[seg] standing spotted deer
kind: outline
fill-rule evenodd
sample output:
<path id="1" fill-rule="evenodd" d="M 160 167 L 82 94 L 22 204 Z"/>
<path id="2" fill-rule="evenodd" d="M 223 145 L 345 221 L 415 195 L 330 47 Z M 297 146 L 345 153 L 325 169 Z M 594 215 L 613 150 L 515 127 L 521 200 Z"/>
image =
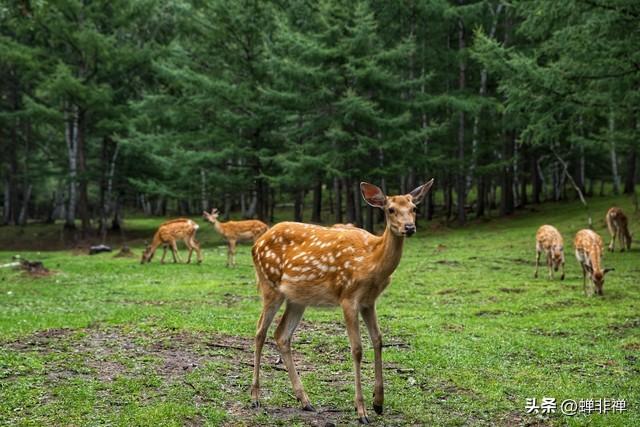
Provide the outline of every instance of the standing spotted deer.
<path id="1" fill-rule="evenodd" d="M 537 230 L 536 237 L 536 267 L 534 277 L 538 277 L 539 262 L 542 253 L 545 253 L 546 257 L 549 277 L 549 280 L 553 278 L 552 270 L 557 272 L 561 266 L 562 268 L 562 272 L 560 280 L 564 280 L 565 276 L 564 266 L 565 264 L 565 258 L 563 248 L 564 245 L 562 236 L 556 228 L 550 225 L 543 225 Z"/>
<path id="2" fill-rule="evenodd" d="M 431 180 L 408 194 L 388 197 L 375 185 L 361 182 L 361 192 L 367 203 L 384 211 L 386 220 L 386 228 L 382 236 L 373 235 L 361 229 L 347 227 L 333 228 L 290 222 L 279 223 L 257 240 L 252 251 L 259 290 L 262 296 L 263 308 L 258 322 L 255 343 L 254 369 L 251 395 L 254 407 L 259 407 L 259 374 L 262 349 L 269 326 L 281 305 L 286 301 L 286 308 L 275 332 L 275 339 L 286 367 L 296 396 L 305 411 L 314 411 L 293 363 L 291 348 L 292 336 L 307 306 L 338 306 L 342 308 L 351 348 L 355 374 L 355 404 L 360 423 L 369 423 L 364 403 L 361 384 L 361 371 L 362 349 L 359 327 L 359 315 L 364 319 L 374 348 L 375 383 L 373 409 L 379 414 L 383 413 L 382 341 L 376 313 L 376 299 L 390 283 L 390 277 L 400 262 L 405 238 L 415 233 L 416 206 L 425 196 L 433 184 Z"/>
<path id="3" fill-rule="evenodd" d="M 622 251 L 626 249 L 630 251 L 632 240 L 628 227 L 628 220 L 622 209 L 617 207 L 611 207 L 606 214 L 606 223 L 611 237 L 611 241 L 609 245 L 609 250 L 613 252 L 615 248 L 615 241 L 617 236 Z"/>
<path id="4" fill-rule="evenodd" d="M 211 213 L 203 212 L 204 218 L 208 221 L 213 224 L 216 230 L 227 242 L 228 247 L 227 262 L 227 267 L 234 267 L 236 264 L 235 259 L 237 241 L 254 241 L 262 235 L 268 230 L 268 226 L 264 223 L 258 220 L 228 221 L 223 223 L 218 220 L 219 215 L 219 211 L 214 208 Z"/>
<path id="5" fill-rule="evenodd" d="M 593 294 L 593 288 L 587 289 L 587 284 L 586 277 L 588 272 L 590 280 L 594 285 L 596 294 L 603 295 L 604 276 L 613 269 L 607 268 L 603 270 L 601 266 L 601 261 L 603 249 L 603 242 L 601 237 L 594 231 L 587 229 L 583 229 L 577 233 L 574 242 L 576 257 L 582 268 L 583 276 L 583 284 L 585 293 L 588 297 Z"/>
<path id="6" fill-rule="evenodd" d="M 148 245 L 142 255 L 141 264 L 151 261 L 159 245 L 163 245 L 163 254 L 161 260 L 163 264 L 167 250 L 167 246 L 171 247 L 174 262 L 181 261 L 177 248 L 176 240 L 183 240 L 189 250 L 188 260 L 187 263 L 190 263 L 193 250 L 197 252 L 198 263 L 202 262 L 202 256 L 199 244 L 195 238 L 196 233 L 199 227 L 197 223 L 187 218 L 178 218 L 161 224 L 154 236 L 152 243 Z"/>

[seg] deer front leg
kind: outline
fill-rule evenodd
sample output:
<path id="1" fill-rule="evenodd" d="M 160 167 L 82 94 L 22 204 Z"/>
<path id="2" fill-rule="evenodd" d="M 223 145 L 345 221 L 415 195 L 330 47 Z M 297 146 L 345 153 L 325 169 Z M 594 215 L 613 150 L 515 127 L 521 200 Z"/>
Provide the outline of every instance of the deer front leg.
<path id="1" fill-rule="evenodd" d="M 368 329 L 374 352 L 375 377 L 374 400 L 373 407 L 376 413 L 380 416 L 383 412 L 384 394 L 382 360 L 382 338 L 377 319 L 377 315 L 375 305 L 372 307 L 362 307 L 360 311 L 363 319 Z"/>
<path id="2" fill-rule="evenodd" d="M 538 250 L 536 250 L 536 266 L 534 276 L 534 278 L 537 278 L 538 276 L 539 263 L 541 254 L 542 253 Z"/>
<path id="3" fill-rule="evenodd" d="M 553 268 L 552 255 L 550 251 L 547 255 L 547 259 L 548 275 L 549 280 L 552 280 L 553 278 Z"/>
<path id="4" fill-rule="evenodd" d="M 565 279 L 565 263 L 564 260 L 561 264 L 562 271 L 560 279 L 561 281 Z"/>
<path id="5" fill-rule="evenodd" d="M 174 259 L 174 263 L 178 262 L 181 263 L 182 263 L 182 261 L 179 254 L 176 241 L 175 240 L 171 242 L 171 247 Z"/>
<path id="6" fill-rule="evenodd" d="M 191 243 L 193 247 L 194 247 L 197 254 L 197 261 L 199 264 L 202 263 L 203 259 L 201 250 L 199 242 L 194 238 L 191 239 Z"/>
<path id="7" fill-rule="evenodd" d="M 167 246 L 165 245 L 163 245 L 163 254 L 161 260 L 161 264 L 164 264 L 165 260 L 165 258 L 167 251 Z"/>
<path id="8" fill-rule="evenodd" d="M 315 411 L 315 409 L 311 404 L 301 382 L 293 361 L 291 351 L 291 338 L 305 310 L 305 306 L 293 303 L 288 301 L 284 313 L 275 333 L 276 342 L 280 351 L 290 379 L 297 400 L 301 403 L 303 410 L 308 411 Z"/>
<path id="9" fill-rule="evenodd" d="M 253 378 L 251 390 L 252 407 L 256 408 L 260 407 L 259 397 L 260 391 L 259 379 L 261 358 L 262 351 L 268 329 L 280 307 L 284 299 L 281 295 L 270 289 L 269 284 L 258 284 L 263 292 L 263 307 L 262 312 L 258 321 L 255 339 L 254 365 Z"/>
<path id="10" fill-rule="evenodd" d="M 358 311 L 352 301 L 345 301 L 342 305 L 345 322 L 348 335 L 350 342 L 351 349 L 354 366 L 355 380 L 355 401 L 356 409 L 358 414 L 359 422 L 363 424 L 369 424 L 369 420 L 365 409 L 361 383 L 361 372 L 362 350 L 361 340 L 359 328 Z"/>
<path id="11" fill-rule="evenodd" d="M 618 235 L 618 231 L 616 228 L 611 235 L 611 239 L 608 249 L 609 247 L 609 251 L 614 252 L 615 248 L 615 242 L 617 233 Z"/>
<path id="12" fill-rule="evenodd" d="M 231 265 L 231 267 L 235 267 L 236 265 L 235 257 L 236 253 L 236 240 L 231 240 L 229 246 L 229 253 Z"/>

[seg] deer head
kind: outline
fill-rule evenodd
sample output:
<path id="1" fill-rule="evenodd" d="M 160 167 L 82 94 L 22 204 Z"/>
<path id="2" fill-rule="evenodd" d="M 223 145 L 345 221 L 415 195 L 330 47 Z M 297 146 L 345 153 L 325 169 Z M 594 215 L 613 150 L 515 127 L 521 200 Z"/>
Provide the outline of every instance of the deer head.
<path id="1" fill-rule="evenodd" d="M 412 236 L 416 231 L 415 221 L 416 217 L 417 206 L 423 199 L 433 185 L 434 179 L 431 180 L 415 189 L 408 194 L 389 197 L 378 187 L 370 183 L 362 182 L 361 187 L 362 196 L 369 205 L 382 209 L 384 210 L 386 222 L 390 228 L 392 233 L 397 236 Z"/>
<path id="2" fill-rule="evenodd" d="M 208 221 L 212 223 L 216 222 L 219 216 L 219 212 L 217 208 L 213 208 L 211 212 L 212 213 L 209 213 L 205 211 L 203 211 L 203 217 Z"/>
<path id="3" fill-rule="evenodd" d="M 552 263 L 554 271 L 558 271 L 560 266 L 564 263 L 563 245 L 553 245 L 551 248 Z"/>

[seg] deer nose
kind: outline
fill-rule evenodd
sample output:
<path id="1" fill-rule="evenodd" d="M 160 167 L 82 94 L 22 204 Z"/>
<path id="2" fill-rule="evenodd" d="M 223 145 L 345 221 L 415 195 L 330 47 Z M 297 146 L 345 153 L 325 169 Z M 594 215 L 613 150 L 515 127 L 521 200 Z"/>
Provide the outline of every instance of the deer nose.
<path id="1" fill-rule="evenodd" d="M 405 232 L 407 236 L 409 236 L 413 235 L 416 231 L 416 229 L 415 224 L 405 224 Z"/>

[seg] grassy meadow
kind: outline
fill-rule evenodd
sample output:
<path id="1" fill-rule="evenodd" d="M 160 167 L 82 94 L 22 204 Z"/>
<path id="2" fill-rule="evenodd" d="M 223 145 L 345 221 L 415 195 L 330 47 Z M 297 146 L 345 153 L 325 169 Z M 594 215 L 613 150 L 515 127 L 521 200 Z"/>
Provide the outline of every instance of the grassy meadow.
<path id="1" fill-rule="evenodd" d="M 51 241 L 60 242 L 58 226 L 33 225 L 24 229 L 0 228 L 0 264 L 9 263 L 16 253 L 29 260 L 41 260 L 54 274 L 36 278 L 10 268 L 0 268 L 0 425 L 41 426 L 114 425 L 118 426 L 245 425 L 352 425 L 357 422 L 353 407 L 353 373 L 348 341 L 339 309 L 308 309 L 293 339 L 294 359 L 317 413 L 301 412 L 270 334 L 263 357 L 261 410 L 251 410 L 249 392 L 252 370 L 253 335 L 261 304 L 256 290 L 249 244 L 239 246 L 237 269 L 225 269 L 226 247 L 208 224 L 198 218 L 205 259 L 203 265 L 159 264 L 159 252 L 150 266 L 138 264 L 145 237 L 149 240 L 160 219 L 128 219 L 127 234 L 112 241 L 128 240 L 136 258 L 117 258 L 111 253 L 89 256 L 81 249 L 44 251 Z M 631 252 L 605 253 L 604 265 L 616 269 L 606 277 L 603 297 L 584 297 L 580 269 L 573 252 L 573 234 L 587 224 L 584 208 L 577 203 L 552 203 L 521 211 L 509 218 L 475 222 L 457 230 L 437 222 L 419 222 L 417 235 L 407 240 L 403 260 L 377 305 L 384 342 L 385 414 L 378 417 L 372 409 L 373 353 L 363 325 L 363 388 L 372 425 L 547 425 L 640 426 L 640 244 L 634 243 Z M 534 280 L 534 234 L 542 223 L 556 224 L 565 237 L 567 279 L 547 280 L 545 266 Z M 559 414 L 525 414 L 525 399 L 547 397 L 563 399 L 626 399 L 626 412 L 572 416 Z M 591 198 L 594 227 L 608 243 L 604 222 L 605 209 L 614 204 L 622 206 L 629 215 L 633 234 L 640 236 L 640 220 L 628 198 Z"/>

